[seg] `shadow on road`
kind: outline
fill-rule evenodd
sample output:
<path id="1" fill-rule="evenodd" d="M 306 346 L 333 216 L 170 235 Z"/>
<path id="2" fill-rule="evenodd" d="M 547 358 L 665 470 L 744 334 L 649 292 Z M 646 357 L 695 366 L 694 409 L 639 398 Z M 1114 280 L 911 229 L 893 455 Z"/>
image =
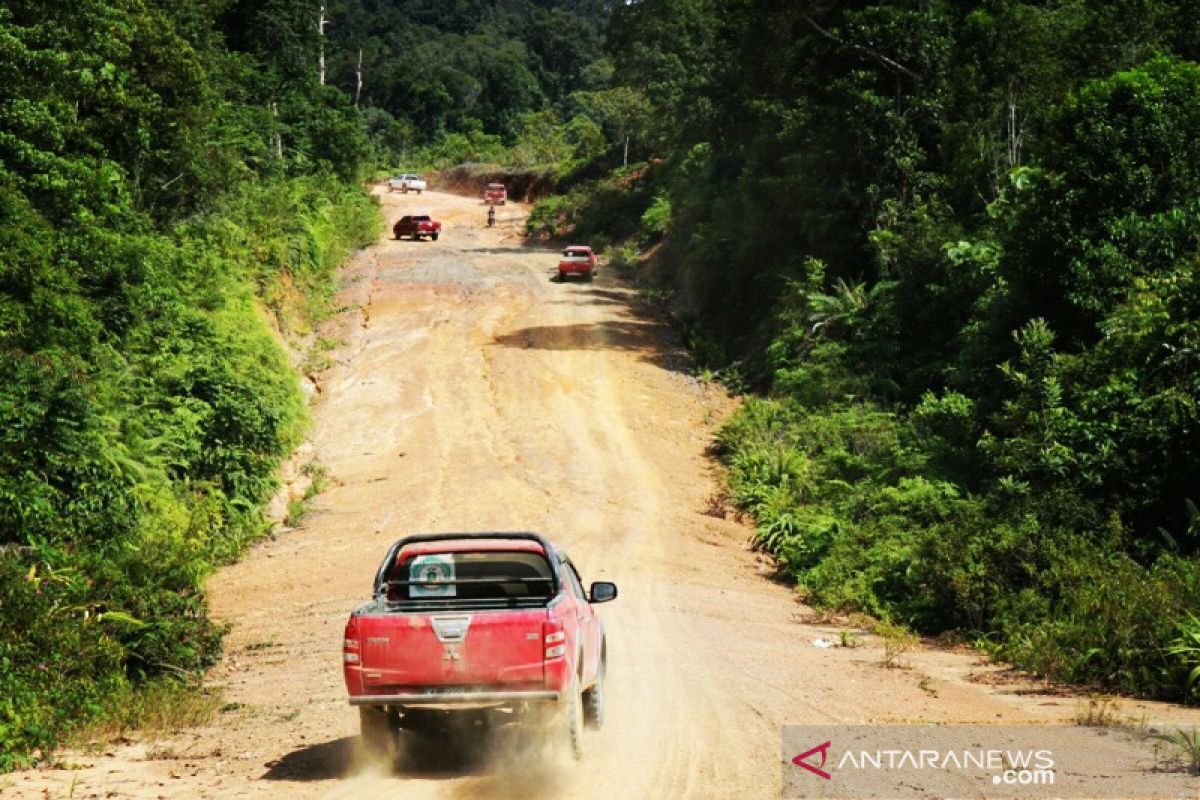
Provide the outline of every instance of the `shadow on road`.
<path id="1" fill-rule="evenodd" d="M 473 737 L 403 737 L 396 761 L 385 769 L 388 776 L 433 779 L 446 779 L 487 776 L 505 771 L 510 755 L 519 753 L 528 757 L 540 744 L 535 740 L 513 731 Z M 275 781 L 304 782 L 343 779 L 359 773 L 367 765 L 358 746 L 358 737 L 352 736 L 311 745 L 295 750 L 268 764 L 263 779 Z"/>
<path id="2" fill-rule="evenodd" d="M 517 246 L 475 247 L 463 247 L 457 248 L 460 252 L 467 253 L 514 255 L 530 254 L 531 248 L 521 246 Z"/>
<path id="3" fill-rule="evenodd" d="M 262 777 L 267 780 L 296 781 L 314 781 L 340 778 L 349 774 L 354 761 L 357 737 L 345 737 L 340 739 L 307 746 L 288 753 L 278 760 L 267 764 L 268 770 Z"/>
<path id="4" fill-rule="evenodd" d="M 492 345 L 510 348 L 556 351 L 623 351 L 636 352 L 640 360 L 671 371 L 689 374 L 691 365 L 689 356 L 676 340 L 675 335 L 666 324 L 659 322 L 624 320 L 550 326 L 532 326 L 518 329 L 494 337 Z"/>
<path id="5" fill-rule="evenodd" d="M 462 252 L 467 253 L 498 254 L 550 255 L 560 253 L 560 248 L 531 245 L 517 243 L 510 245 L 476 246 L 465 246 L 458 249 Z"/>
<path id="6" fill-rule="evenodd" d="M 656 345 L 656 337 L 663 334 L 663 326 L 655 323 L 635 321 L 602 321 L 596 322 L 519 328 L 509 333 L 496 336 L 493 341 L 500 346 L 524 349 L 557 350 L 628 350 L 633 351 L 652 350 Z"/>
<path id="7" fill-rule="evenodd" d="M 628 306 L 628 302 L 600 297 L 593 296 L 591 293 L 566 294 L 563 299 L 547 301 L 547 305 L 571 305 L 578 306 L 601 305 L 607 305 Z"/>
<path id="8" fill-rule="evenodd" d="M 629 306 L 637 300 L 637 296 L 636 292 L 630 291 L 622 291 L 610 289 L 601 289 L 593 288 L 586 293 L 590 297 L 599 298 L 610 302 L 614 302 Z"/>

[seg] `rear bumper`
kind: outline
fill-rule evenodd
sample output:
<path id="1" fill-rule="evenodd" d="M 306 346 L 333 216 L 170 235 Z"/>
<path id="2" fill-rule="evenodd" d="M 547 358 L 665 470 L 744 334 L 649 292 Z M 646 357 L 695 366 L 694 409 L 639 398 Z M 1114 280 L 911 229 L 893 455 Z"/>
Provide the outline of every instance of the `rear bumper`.
<path id="1" fill-rule="evenodd" d="M 529 703 L 558 703 L 561 696 L 561 692 L 550 690 L 523 690 L 521 691 L 504 691 L 445 693 L 403 693 L 395 694 L 350 696 L 349 703 L 354 706 L 367 705 L 371 706 L 390 705 L 455 707 L 464 708 L 522 702 Z"/>
<path id="2" fill-rule="evenodd" d="M 559 274 L 585 274 L 591 271 L 593 268 L 589 263 L 585 262 L 574 263 L 568 262 L 561 262 L 558 267 Z"/>

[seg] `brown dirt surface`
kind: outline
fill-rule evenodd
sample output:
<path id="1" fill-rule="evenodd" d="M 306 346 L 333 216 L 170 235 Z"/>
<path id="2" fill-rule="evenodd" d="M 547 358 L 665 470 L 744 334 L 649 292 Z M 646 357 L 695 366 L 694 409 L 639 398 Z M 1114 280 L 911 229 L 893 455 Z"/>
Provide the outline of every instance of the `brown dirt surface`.
<path id="1" fill-rule="evenodd" d="M 223 658 L 208 679 L 223 690 L 225 707 L 207 727 L 114 742 L 63 755 L 60 766 L 0 776 L 3 797 L 522 798 L 774 797 L 781 791 L 780 728 L 785 724 L 945 721 L 1012 723 L 1070 720 L 1078 699 L 1040 691 L 1029 681 L 980 679 L 997 670 L 972 652 L 925 647 L 900 657 L 901 668 L 884 668 L 879 639 L 859 632 L 860 647 L 815 647 L 819 637 L 839 642 L 839 624 L 815 624 L 790 588 L 772 580 L 772 564 L 748 549 L 749 528 L 713 512 L 711 499 L 720 496 L 719 468 L 704 454 L 716 428 L 736 406 L 718 387 L 694 380 L 670 329 L 641 310 L 633 290 L 607 269 L 592 283 L 552 281 L 558 250 L 523 247 L 520 235 L 526 208 L 516 203 L 497 209 L 499 227 L 487 230 L 481 201 L 437 192 L 405 196 L 380 192 L 389 224 L 404 213 L 430 212 L 445 225 L 439 242 L 381 240 L 344 269 L 340 302 L 347 307 L 324 334 L 344 340 L 315 400 L 312 445 L 332 479 L 299 526 L 267 539 L 208 583 L 213 613 L 231 626 Z M 613 580 L 621 587 L 618 601 L 601 607 L 609 644 L 607 725 L 585 735 L 585 758 L 579 765 L 516 742 L 461 742 L 388 769 L 357 759 L 357 713 L 347 704 L 340 666 L 342 629 L 349 611 L 367 598 L 375 569 L 389 543 L 413 531 L 539 530 L 565 546 L 587 580 Z M 1180 718 L 1181 709 L 1125 701 L 1129 716 Z"/>

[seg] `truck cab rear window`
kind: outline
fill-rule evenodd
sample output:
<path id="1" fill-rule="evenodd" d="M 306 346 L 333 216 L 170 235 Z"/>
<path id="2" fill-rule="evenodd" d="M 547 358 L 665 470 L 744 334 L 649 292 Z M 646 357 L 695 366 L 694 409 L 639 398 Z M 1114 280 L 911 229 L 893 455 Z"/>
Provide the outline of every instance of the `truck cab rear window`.
<path id="1" fill-rule="evenodd" d="M 544 556 L 535 552 L 472 552 L 433 553 L 406 557 L 392 570 L 388 582 L 388 601 L 393 602 L 435 600 L 460 601 L 489 600 L 550 601 L 553 588 L 552 572 Z"/>

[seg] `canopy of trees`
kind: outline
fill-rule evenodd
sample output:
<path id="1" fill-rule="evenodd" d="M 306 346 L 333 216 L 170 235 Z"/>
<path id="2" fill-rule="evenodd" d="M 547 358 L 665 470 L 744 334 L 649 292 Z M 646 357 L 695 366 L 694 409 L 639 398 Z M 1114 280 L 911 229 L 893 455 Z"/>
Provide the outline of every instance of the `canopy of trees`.
<path id="1" fill-rule="evenodd" d="M 329 3 L 329 81 L 354 95 L 362 75 L 361 103 L 375 137 L 385 149 L 402 153 L 441 139 L 447 133 L 467 133 L 478 125 L 486 133 L 510 140 L 518 134 L 520 115 L 549 109 L 566 119 L 573 115 L 572 93 L 602 88 L 610 71 L 601 51 L 609 4 L 606 0 L 459 0 L 453 3 L 430 0 L 343 0 Z"/>

